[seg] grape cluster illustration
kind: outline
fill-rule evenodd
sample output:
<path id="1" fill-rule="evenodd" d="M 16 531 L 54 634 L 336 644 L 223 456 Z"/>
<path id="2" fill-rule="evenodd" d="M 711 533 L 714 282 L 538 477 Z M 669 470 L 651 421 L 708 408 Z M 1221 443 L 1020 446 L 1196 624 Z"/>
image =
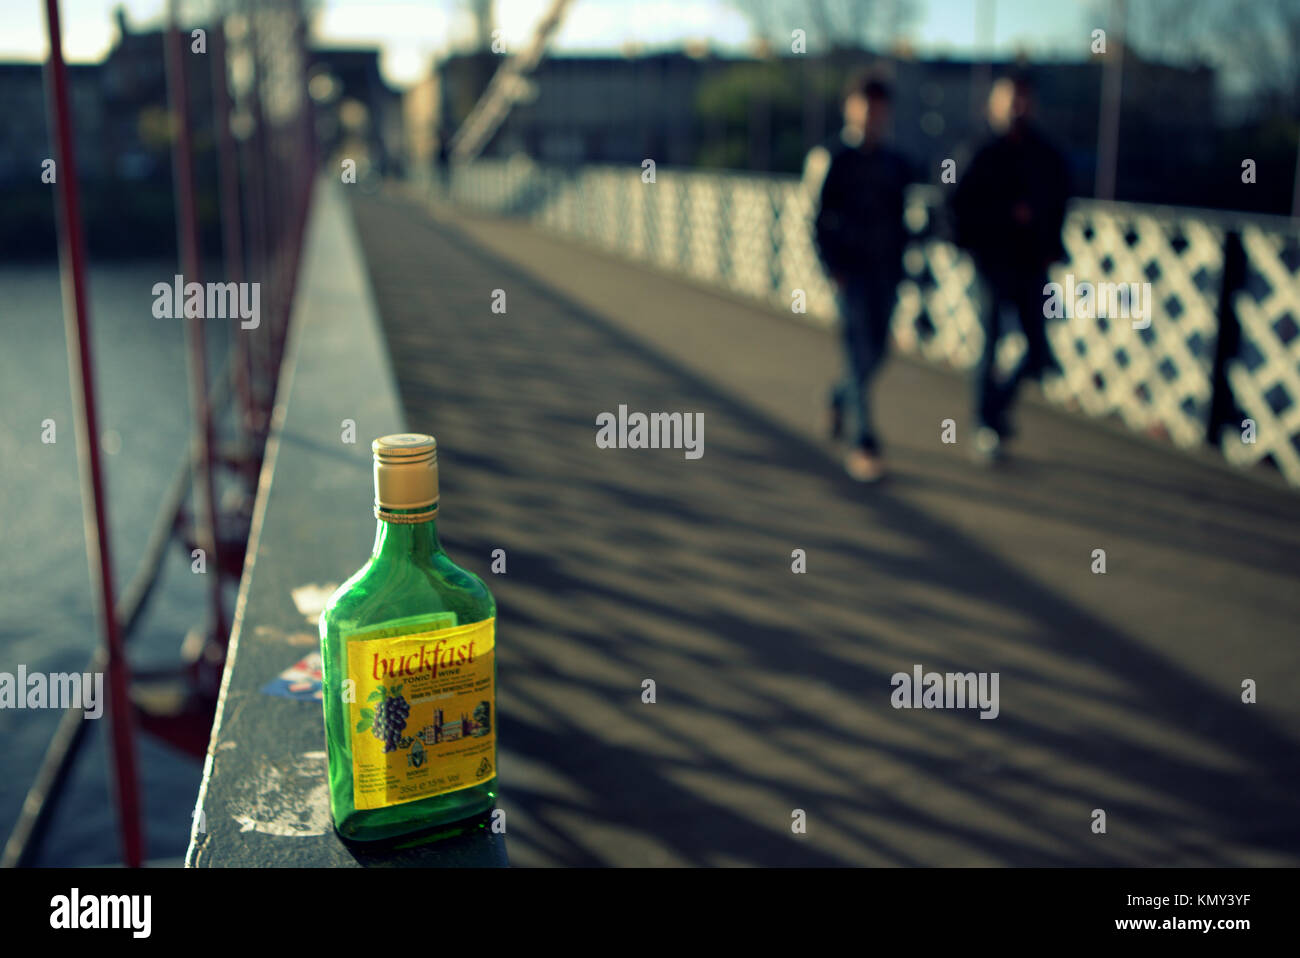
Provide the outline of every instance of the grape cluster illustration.
<path id="1" fill-rule="evenodd" d="M 363 707 L 356 731 L 360 734 L 369 729 L 383 744 L 382 750 L 386 753 L 409 747 L 413 739 L 403 735 L 410 713 L 410 705 L 401 694 L 402 686 L 398 685 L 389 690 L 382 686 L 371 693 L 368 700 L 375 703 L 373 709 Z"/>
<path id="2" fill-rule="evenodd" d="M 394 695 L 385 698 L 377 704 L 374 711 L 375 715 L 372 725 L 372 735 L 384 742 L 383 751 L 390 752 L 398 748 L 409 715 L 410 707 L 402 695 Z"/>

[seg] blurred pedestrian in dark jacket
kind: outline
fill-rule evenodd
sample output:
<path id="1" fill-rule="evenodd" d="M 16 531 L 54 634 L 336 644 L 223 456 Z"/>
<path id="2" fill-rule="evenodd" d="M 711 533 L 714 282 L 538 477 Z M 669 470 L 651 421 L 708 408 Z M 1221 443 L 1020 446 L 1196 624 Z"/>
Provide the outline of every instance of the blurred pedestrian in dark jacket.
<path id="1" fill-rule="evenodd" d="M 977 427 L 976 451 L 989 460 L 999 455 L 1002 440 L 1013 433 L 1007 417 L 1021 381 L 1059 368 L 1046 338 L 1044 308 L 1048 266 L 1066 257 L 1060 234 L 1070 188 L 1066 159 L 1032 121 L 1034 91 L 1028 74 L 1020 73 L 996 80 L 989 95 L 988 116 L 995 137 L 978 151 L 959 180 L 951 202 L 957 243 L 972 254 L 980 278 L 979 312 L 986 342 L 975 375 Z M 1005 381 L 997 381 L 995 357 L 1002 330 L 1001 320 L 1005 306 L 1015 311 L 1028 344 L 1024 355 Z"/>
<path id="2" fill-rule="evenodd" d="M 831 432 L 836 439 L 844 435 L 846 423 L 852 447 L 845 459 L 845 469 L 858 481 L 875 481 L 885 474 L 879 440 L 875 432 L 869 404 L 869 386 L 887 352 L 889 328 L 899 282 L 903 275 L 902 258 L 908 235 L 903 220 L 904 188 L 917 177 L 911 163 L 885 143 L 890 121 L 891 89 L 883 79 L 864 73 L 848 86 L 844 102 L 844 130 L 830 149 L 830 164 L 822 185 L 815 225 L 816 246 L 824 267 L 835 284 L 845 358 L 845 375 L 830 394 Z"/>

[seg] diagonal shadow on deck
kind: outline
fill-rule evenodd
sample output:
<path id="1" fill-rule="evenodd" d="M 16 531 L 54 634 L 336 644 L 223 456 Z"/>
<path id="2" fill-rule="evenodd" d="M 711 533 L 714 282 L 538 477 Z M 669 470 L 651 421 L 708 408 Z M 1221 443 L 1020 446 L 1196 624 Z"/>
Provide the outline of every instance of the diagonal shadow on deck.
<path id="1" fill-rule="evenodd" d="M 451 555 L 487 579 L 501 607 L 500 683 L 503 805 L 508 811 L 512 861 L 519 864 L 1038 865 L 1300 864 L 1300 775 L 1295 738 L 1266 714 L 1239 703 L 1237 672 L 1215 686 L 1128 630 L 1007 561 L 905 496 L 908 485 L 963 488 L 948 470 L 926 469 L 869 492 L 848 481 L 822 448 L 642 343 L 415 208 L 368 198 L 354 208 L 410 426 L 439 439 L 444 511 L 440 532 Z M 916 663 L 931 671 L 999 671 L 1002 714 L 988 722 L 969 712 L 892 709 L 889 678 Z M 595 415 L 624 403 L 631 409 L 704 412 L 706 455 L 693 462 L 676 450 L 600 450 L 594 445 Z M 1099 457 L 1094 474 L 1061 476 L 1023 509 L 1113 523 L 1115 488 L 1140 482 Z M 1296 577 L 1294 551 L 1300 512 L 1276 525 L 1276 538 L 1215 559 Z M 1121 504 L 1149 535 L 1178 540 L 1183 516 Z M 717 362 L 757 344 L 717 342 Z M 507 575 L 488 573 L 493 549 L 506 550 Z M 807 550 L 808 574 L 791 574 L 791 551 Z M 493 289 L 508 290 L 507 313 L 489 311 Z M 1108 813 L 1107 835 L 1091 833 L 1091 811 Z M 657 703 L 642 704 L 643 680 L 656 682 Z M 807 814 L 806 835 L 790 829 L 796 808 Z M 992 511 L 972 482 L 970 509 Z"/>

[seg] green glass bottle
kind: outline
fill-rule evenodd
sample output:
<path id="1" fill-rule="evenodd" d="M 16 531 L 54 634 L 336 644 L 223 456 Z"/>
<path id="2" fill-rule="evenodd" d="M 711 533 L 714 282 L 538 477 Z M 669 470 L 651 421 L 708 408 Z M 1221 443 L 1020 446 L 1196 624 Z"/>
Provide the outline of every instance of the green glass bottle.
<path id="1" fill-rule="evenodd" d="M 371 841 L 419 832 L 480 814 L 494 806 L 497 791 L 495 625 L 495 602 L 481 579 L 452 563 L 437 538 L 438 477 L 435 439 L 423 434 L 396 434 L 373 441 L 377 534 L 370 560 L 332 595 L 320 618 L 324 705 L 332 816 L 337 832 L 348 840 Z"/>

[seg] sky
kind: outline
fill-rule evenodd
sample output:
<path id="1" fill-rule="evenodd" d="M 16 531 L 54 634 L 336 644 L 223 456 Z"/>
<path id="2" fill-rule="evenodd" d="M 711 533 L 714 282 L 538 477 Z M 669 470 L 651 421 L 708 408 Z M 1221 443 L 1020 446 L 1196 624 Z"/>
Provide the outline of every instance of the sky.
<path id="1" fill-rule="evenodd" d="M 918 15 L 907 36 L 916 50 L 925 55 L 946 53 L 958 57 L 980 54 L 1011 55 L 1021 49 L 1081 57 L 1087 54 L 1090 15 L 1105 4 L 1084 0 L 914 0 Z M 652 48 L 678 45 L 688 39 L 709 39 L 715 47 L 739 52 L 748 48 L 754 31 L 742 10 L 746 0 L 574 0 L 552 48 L 559 52 L 618 51 L 631 42 Z M 376 45 L 384 48 L 382 67 L 388 82 L 404 86 L 422 76 L 434 58 L 471 34 L 463 0 L 321 0 L 313 36 L 324 45 Z M 133 26 L 157 26 L 166 10 L 165 0 L 61 0 L 65 56 L 71 61 L 98 61 L 116 39 L 114 8 L 123 5 Z M 48 50 L 42 0 L 0 0 L 0 59 L 43 60 Z M 496 23 L 508 48 L 523 45 L 550 0 L 496 0 Z M 992 44 L 976 42 L 976 9 L 987 2 L 993 7 Z M 181 11 L 207 9 L 207 0 L 184 0 Z M 812 34 L 812 24 L 791 22 L 791 29 L 802 26 Z"/>

